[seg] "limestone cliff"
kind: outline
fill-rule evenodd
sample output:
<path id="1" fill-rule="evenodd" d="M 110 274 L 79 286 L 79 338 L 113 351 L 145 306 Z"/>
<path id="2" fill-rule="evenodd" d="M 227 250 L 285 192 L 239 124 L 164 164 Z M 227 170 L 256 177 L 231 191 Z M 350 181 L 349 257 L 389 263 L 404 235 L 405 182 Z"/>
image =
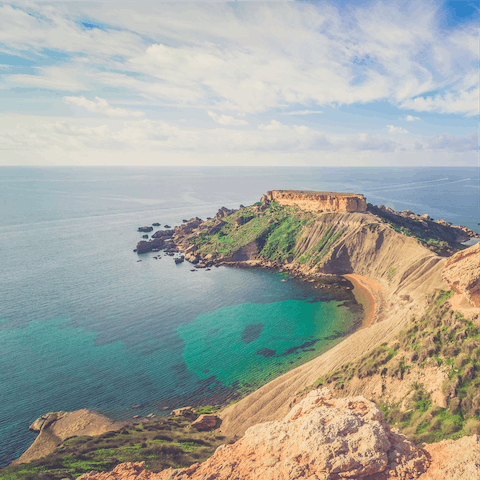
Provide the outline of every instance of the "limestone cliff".
<path id="1" fill-rule="evenodd" d="M 212 457 L 201 464 L 196 463 L 185 469 L 168 469 L 156 474 L 148 471 L 140 464 L 121 464 L 111 473 L 92 473 L 81 476 L 78 480 L 210 480 L 290 480 L 299 479 L 322 480 L 339 480 L 343 478 L 373 480 L 404 479 L 435 480 L 478 480 L 480 473 L 480 438 L 476 435 L 464 438 L 457 442 L 443 442 L 422 448 L 416 446 L 397 430 L 391 428 L 383 419 L 382 413 L 374 403 L 360 396 L 351 398 L 335 399 L 326 388 L 311 392 L 281 420 L 259 424 L 248 429 L 244 437 L 232 445 L 221 445 Z"/>
<path id="2" fill-rule="evenodd" d="M 266 193 L 262 198 L 263 201 L 275 202 L 281 205 L 294 205 L 304 210 L 310 211 L 345 212 L 361 212 L 366 211 L 367 205 L 365 197 L 359 194 L 330 192 L 303 191 L 291 190 L 273 190 Z"/>
<path id="3" fill-rule="evenodd" d="M 464 295 L 471 305 L 476 307 L 480 307 L 480 243 L 477 244 L 463 251 L 457 253 L 448 259 L 442 274 L 443 278 L 447 281 L 451 289 L 457 293 Z"/>

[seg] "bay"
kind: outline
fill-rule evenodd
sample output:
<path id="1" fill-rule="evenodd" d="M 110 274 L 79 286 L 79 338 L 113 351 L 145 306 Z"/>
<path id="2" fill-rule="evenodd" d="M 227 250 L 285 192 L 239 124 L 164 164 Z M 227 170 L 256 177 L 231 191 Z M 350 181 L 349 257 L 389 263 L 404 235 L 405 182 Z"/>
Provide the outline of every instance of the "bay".
<path id="1" fill-rule="evenodd" d="M 325 190 L 364 193 L 370 203 L 384 204 L 398 210 L 408 209 L 478 230 L 479 193 L 477 168 L 244 168 L 240 167 L 144 168 L 35 168 L 1 167 L 0 172 L 0 286 L 0 466 L 7 464 L 26 449 L 36 436 L 27 430 L 29 423 L 48 411 L 94 408 L 120 419 L 134 414 L 161 413 L 164 406 L 179 407 L 191 400 L 219 398 L 245 386 L 252 388 L 332 347 L 359 321 L 349 309 L 325 293 L 269 271 L 221 268 L 191 273 L 188 264 L 175 265 L 169 256 L 155 261 L 153 252 L 139 257 L 132 251 L 140 237 L 136 227 L 157 222 L 174 226 L 194 216 L 214 216 L 220 206 L 232 208 L 257 202 L 265 191 L 275 189 Z M 271 357 L 256 354 L 264 348 L 277 352 Z"/>

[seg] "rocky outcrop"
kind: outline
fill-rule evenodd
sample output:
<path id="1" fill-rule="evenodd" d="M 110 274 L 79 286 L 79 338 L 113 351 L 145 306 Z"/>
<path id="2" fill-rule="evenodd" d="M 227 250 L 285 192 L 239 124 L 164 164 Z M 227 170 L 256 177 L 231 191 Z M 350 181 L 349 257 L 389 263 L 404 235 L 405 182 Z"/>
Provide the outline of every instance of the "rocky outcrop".
<path id="1" fill-rule="evenodd" d="M 427 445 L 424 448 L 427 453 L 430 457 L 431 464 L 429 469 L 419 477 L 419 480 L 478 480 L 480 477 L 480 435 L 474 435 L 469 437 L 464 437 L 456 441 L 450 440 L 445 440 L 438 443 Z"/>
<path id="2" fill-rule="evenodd" d="M 429 248 L 444 256 L 449 256 L 456 251 L 458 242 L 462 242 L 474 237 L 479 237 L 479 234 L 463 226 L 454 226 L 449 222 L 442 220 L 435 220 L 427 214 L 421 215 L 416 214 L 409 210 L 399 212 L 383 205 L 378 206 L 368 203 L 368 211 L 381 218 L 395 225 L 400 230 L 404 229 L 408 230 L 410 234 L 419 238 L 437 240 L 437 245 L 432 243 Z M 443 247 L 439 242 L 443 242 Z"/>
<path id="3" fill-rule="evenodd" d="M 465 250 L 458 252 L 448 259 L 442 272 L 442 276 L 447 282 L 452 290 L 459 294 L 463 294 L 473 307 L 480 307 L 480 243 L 477 244 Z"/>
<path id="4" fill-rule="evenodd" d="M 174 227 L 174 232 L 176 237 L 181 236 L 183 236 L 191 233 L 202 223 L 202 219 L 201 219 L 197 217 L 191 219 L 182 225 Z"/>
<path id="5" fill-rule="evenodd" d="M 236 211 L 235 209 L 229 209 L 225 207 L 221 207 L 218 211 L 216 215 L 215 214 L 215 219 L 220 219 L 226 216 L 230 215 Z"/>
<path id="6" fill-rule="evenodd" d="M 44 415 L 37 419 L 30 425 L 29 429 L 39 434 L 35 441 L 23 455 L 11 464 L 16 465 L 29 462 L 43 457 L 55 451 L 62 441 L 73 436 L 90 436 L 99 435 L 109 431 L 116 430 L 122 427 L 123 425 L 97 413 L 84 409 L 71 412 L 51 412 Z"/>
<path id="7" fill-rule="evenodd" d="M 147 233 L 153 231 L 153 227 L 149 226 L 146 226 L 142 227 L 138 227 L 138 232 L 145 232 Z"/>
<path id="8" fill-rule="evenodd" d="M 220 420 L 217 416 L 210 414 L 201 414 L 190 426 L 198 431 L 210 430 L 217 427 L 220 421 Z"/>
<path id="9" fill-rule="evenodd" d="M 163 480 L 193 480 L 208 479 L 224 480 L 237 478 L 242 480 L 315 479 L 329 480 L 344 478 L 373 479 L 376 474 L 387 472 L 391 476 L 414 479 L 427 470 L 429 462 L 423 450 L 418 448 L 399 432 L 391 429 L 383 420 L 382 413 L 375 404 L 362 397 L 335 400 L 327 389 L 313 391 L 290 411 L 282 421 L 268 422 L 254 426 L 247 430 L 245 436 L 234 444 L 221 446 L 210 459 L 201 464 L 194 464 L 190 468 L 178 470 L 168 469 L 156 475 L 132 478 Z M 111 476 L 96 474 L 80 477 L 84 480 L 105 480 L 131 477 L 117 477 L 113 471 Z M 132 470 L 132 466 L 127 464 L 126 469 Z"/>
<path id="10" fill-rule="evenodd" d="M 81 476 L 76 480 L 147 480 L 220 479 L 225 478 L 246 480 L 253 478 L 260 480 L 283 480 L 299 478 L 304 478 L 310 480 L 322 480 L 330 478 L 339 479 L 343 478 L 371 480 L 391 480 L 406 479 L 429 480 L 478 480 L 480 476 L 480 437 L 476 435 L 465 437 L 456 441 L 448 440 L 433 444 L 424 446 L 423 451 L 415 448 L 403 437 L 391 432 L 393 436 L 388 438 L 389 443 L 393 439 L 392 449 L 386 458 L 391 459 L 395 454 L 396 458 L 382 472 L 368 476 L 344 475 L 329 476 L 314 474 L 310 476 L 298 477 L 298 470 L 286 471 L 287 475 L 281 476 L 281 469 L 286 463 L 277 465 L 278 456 L 274 453 L 265 457 L 257 464 L 254 476 L 235 476 L 225 477 L 220 475 L 213 469 L 208 473 L 203 473 L 202 468 L 208 461 L 201 465 L 197 463 L 186 469 L 178 470 L 168 470 L 157 474 L 144 469 L 144 463 L 124 463 L 119 465 L 111 472 L 103 473 L 93 472 Z M 227 466 L 233 472 L 238 463 L 233 458 L 231 464 Z M 296 458 L 298 465 L 304 459 L 300 456 Z M 395 470 L 387 470 L 390 465 L 396 466 Z M 229 447 L 218 448 L 220 453 Z M 251 471 L 256 466 L 250 461 Z M 426 472 L 420 473 L 426 465 Z M 340 461 L 345 459 L 342 452 Z M 249 459 L 243 459 L 246 464 Z"/>
<path id="11" fill-rule="evenodd" d="M 195 414 L 194 408 L 191 406 L 186 406 L 188 407 L 184 407 L 177 409 L 173 410 L 171 413 L 172 416 L 191 416 Z"/>
<path id="12" fill-rule="evenodd" d="M 152 234 L 152 238 L 168 238 L 173 236 L 174 234 L 174 230 L 172 229 L 168 230 L 159 230 Z"/>
<path id="13" fill-rule="evenodd" d="M 293 205 L 297 206 L 303 210 L 312 211 L 341 212 L 363 212 L 367 210 L 367 205 L 365 197 L 359 194 L 330 192 L 301 191 L 291 190 L 273 190 L 266 193 L 262 198 L 262 203 L 269 202 L 275 202 L 281 205 Z"/>
<path id="14" fill-rule="evenodd" d="M 163 238 L 154 238 L 156 239 L 151 239 L 148 241 L 142 241 L 138 242 L 136 249 L 134 251 L 139 254 L 146 253 L 151 251 L 155 249 L 156 251 L 161 250 L 165 247 L 165 242 Z"/>

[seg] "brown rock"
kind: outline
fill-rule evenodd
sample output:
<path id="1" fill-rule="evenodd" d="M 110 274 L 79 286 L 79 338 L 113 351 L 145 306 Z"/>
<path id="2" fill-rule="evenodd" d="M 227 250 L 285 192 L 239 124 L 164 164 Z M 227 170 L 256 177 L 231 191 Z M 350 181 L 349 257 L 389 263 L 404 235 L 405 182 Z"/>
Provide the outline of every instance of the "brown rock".
<path id="1" fill-rule="evenodd" d="M 188 407 L 184 407 L 177 409 L 173 410 L 171 413 L 172 416 L 189 416 L 194 414 L 194 410 L 192 406 L 186 406 Z"/>
<path id="2" fill-rule="evenodd" d="M 442 272 L 443 279 L 446 280 L 452 290 L 459 294 L 463 294 L 468 301 L 475 307 L 480 307 L 480 243 L 477 244 L 455 254 L 448 259 Z"/>
<path id="3" fill-rule="evenodd" d="M 16 465 L 29 462 L 43 457 L 55 451 L 62 441 L 73 436 L 90 436 L 99 435 L 103 433 L 121 428 L 122 424 L 116 423 L 104 416 L 92 411 L 83 409 L 72 412 L 51 412 L 44 415 L 35 421 L 30 425 L 29 429 L 39 434 L 35 441 L 23 455 L 11 464 Z"/>
<path id="4" fill-rule="evenodd" d="M 425 449 L 431 458 L 431 466 L 424 474 L 420 475 L 419 480 L 476 480 L 480 479 L 480 436 L 475 435 L 462 438 L 456 441 L 450 440 L 445 440 L 436 444 L 426 445 Z"/>
<path id="5" fill-rule="evenodd" d="M 234 444 L 219 447 L 213 456 L 188 475 L 185 470 L 167 470 L 159 473 L 158 480 L 176 478 L 180 480 L 212 478 L 219 480 L 238 478 L 244 480 L 267 480 L 309 478 L 313 479 L 362 478 L 388 470 L 400 476 L 413 475 L 415 471 L 424 471 L 428 463 L 426 456 L 398 432 L 391 430 L 382 418 L 382 414 L 375 404 L 362 397 L 343 399 L 333 399 L 327 389 L 310 392 L 307 397 L 294 407 L 283 421 L 275 421 L 257 425 L 248 429 L 244 437 Z"/>
<path id="6" fill-rule="evenodd" d="M 77 480 L 154 480 L 158 474 L 145 470 L 144 466 L 144 462 L 138 463 L 133 463 L 127 462 L 116 466 L 114 470 L 110 472 L 92 472 L 88 474 L 81 475 Z"/>
<path id="7" fill-rule="evenodd" d="M 304 210 L 311 211 L 346 212 L 363 212 L 367 210 L 367 205 L 365 197 L 359 194 L 328 192 L 302 191 L 287 190 L 276 190 L 267 192 L 266 199 L 277 203 L 281 205 L 295 205 Z"/>
<path id="8" fill-rule="evenodd" d="M 191 425 L 191 427 L 197 429 L 195 430 L 201 431 L 208 430 L 216 428 L 216 427 L 220 420 L 217 416 L 213 415 L 205 414 L 201 414 Z"/>
<path id="9" fill-rule="evenodd" d="M 143 464 L 126 463 L 119 465 L 110 473 L 93 472 L 82 476 L 77 480 L 240 480 L 292 480 L 296 479 L 323 480 L 339 480 L 343 478 L 371 480 L 415 479 L 422 480 L 478 480 L 480 476 L 480 437 L 475 435 L 455 441 L 449 440 L 419 448 L 414 445 L 400 432 L 389 427 L 383 420 L 381 412 L 373 403 L 361 397 L 334 399 L 327 389 L 312 391 L 302 401 L 295 405 L 283 421 L 276 421 L 260 424 L 248 429 L 244 437 L 233 445 L 221 445 L 209 460 L 201 464 L 197 463 L 186 469 L 168 469 L 156 474 L 145 470 Z"/>

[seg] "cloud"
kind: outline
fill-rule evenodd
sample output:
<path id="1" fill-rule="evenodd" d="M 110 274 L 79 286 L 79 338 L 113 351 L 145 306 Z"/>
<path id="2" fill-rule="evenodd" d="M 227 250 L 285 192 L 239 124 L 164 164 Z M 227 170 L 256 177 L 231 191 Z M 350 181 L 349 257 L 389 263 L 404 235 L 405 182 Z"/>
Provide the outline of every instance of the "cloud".
<path id="1" fill-rule="evenodd" d="M 194 151 L 196 158 L 217 158 L 216 164 L 221 164 L 226 155 L 232 161 L 241 162 L 241 155 L 247 154 L 252 163 L 275 165 L 277 161 L 288 166 L 294 164 L 296 158 L 309 165 L 335 164 L 360 164 L 385 165 L 389 163 L 410 165 L 448 165 L 455 161 L 460 165 L 476 165 L 478 136 L 476 132 L 463 136 L 445 134 L 419 138 L 414 142 L 408 139 L 395 140 L 386 135 L 373 135 L 366 133 L 346 134 L 338 135 L 300 125 L 287 125 L 274 121 L 254 130 L 220 127 L 208 130 L 189 127 L 179 121 L 178 125 L 161 120 L 114 117 L 98 118 L 60 118 L 13 114 L 0 114 L 0 147 L 2 151 L 1 162 L 8 164 L 8 159 L 15 158 L 43 159 L 55 164 L 67 164 L 78 155 L 78 164 L 107 163 L 107 158 L 111 164 L 120 163 L 131 165 L 141 152 L 142 164 L 158 165 L 159 155 L 165 165 L 175 164 L 178 160 L 189 165 Z"/>
<path id="2" fill-rule="evenodd" d="M 65 67 L 49 66 L 51 67 L 39 68 L 35 68 L 39 75 L 17 74 L 5 76 L 9 84 L 14 85 L 19 83 L 26 84 L 50 90 L 71 91 L 80 91 L 89 89 L 84 83 L 78 79 L 79 73 L 76 69 L 69 67 Z"/>
<path id="3" fill-rule="evenodd" d="M 106 100 L 98 97 L 94 97 L 96 101 L 87 100 L 84 96 L 80 97 L 64 97 L 63 100 L 66 104 L 82 107 L 91 112 L 97 113 L 101 113 L 108 116 L 123 117 L 140 117 L 144 115 L 144 112 L 138 111 L 131 111 L 124 109 L 111 107 Z"/>
<path id="4" fill-rule="evenodd" d="M 478 132 L 472 132 L 463 137 L 458 137 L 448 133 L 425 138 L 424 138 L 422 142 L 418 145 L 419 149 L 442 150 L 448 150 L 454 152 L 461 152 L 478 151 L 478 143 L 479 137 Z"/>
<path id="5" fill-rule="evenodd" d="M 225 114 L 219 115 L 211 111 L 208 111 L 208 115 L 214 120 L 214 122 L 224 125 L 237 126 L 244 125 L 248 125 L 250 124 L 246 121 L 233 118 L 235 117 L 224 115 Z"/>
<path id="6" fill-rule="evenodd" d="M 463 114 L 467 116 L 471 116 L 478 115 L 479 111 L 479 94 L 478 87 L 477 87 L 469 90 L 470 91 L 450 92 L 441 95 L 439 94 L 432 97 L 418 97 L 407 100 L 400 105 L 401 108 L 409 109 L 417 111 L 436 112 L 447 114 Z"/>
<path id="7" fill-rule="evenodd" d="M 288 112 L 284 112 L 283 115 L 300 115 L 317 114 L 321 114 L 325 112 L 318 110 L 303 110 L 301 111 L 296 111 Z"/>
<path id="8" fill-rule="evenodd" d="M 420 120 L 420 117 L 413 116 L 409 115 L 405 115 L 407 116 L 401 117 L 398 119 L 403 120 L 411 122 L 415 121 Z"/>
<path id="9" fill-rule="evenodd" d="M 270 131 L 290 130 L 289 129 L 289 127 L 276 120 L 272 119 L 270 123 L 271 124 L 264 125 L 266 124 L 260 124 L 258 127 L 259 130 Z"/>
<path id="10" fill-rule="evenodd" d="M 389 126 L 389 133 L 407 133 L 409 132 L 405 129 L 401 127 L 397 127 L 392 125 L 387 125 L 388 128 Z"/>
<path id="11" fill-rule="evenodd" d="M 71 91 L 109 89 L 174 106 L 191 106 L 203 109 L 247 113 L 263 112 L 275 108 L 285 109 L 289 106 L 337 106 L 386 100 L 394 105 L 415 110 L 471 115 L 476 111 L 475 96 L 469 89 L 475 87 L 478 33 L 474 27 L 462 25 L 461 29 L 439 30 L 438 6 L 430 2 L 412 2 L 405 7 L 387 1 L 365 4 L 340 12 L 330 3 L 313 4 L 248 2 L 240 9 L 232 3 L 191 4 L 187 10 L 179 3 L 138 2 L 127 9 L 113 9 L 110 2 L 41 5 L 20 3 L 14 8 L 7 5 L 0 6 L 0 43 L 11 53 L 45 57 L 45 49 L 61 53 L 55 61 L 56 75 L 48 75 L 40 69 L 33 75 L 5 75 L 11 80 L 45 88 Z M 421 95 L 436 90 L 444 92 L 441 97 L 424 99 Z M 81 21 L 104 25 L 106 28 L 84 28 Z M 300 110 L 289 114 L 301 115 L 321 111 L 317 109 L 312 111 Z"/>

